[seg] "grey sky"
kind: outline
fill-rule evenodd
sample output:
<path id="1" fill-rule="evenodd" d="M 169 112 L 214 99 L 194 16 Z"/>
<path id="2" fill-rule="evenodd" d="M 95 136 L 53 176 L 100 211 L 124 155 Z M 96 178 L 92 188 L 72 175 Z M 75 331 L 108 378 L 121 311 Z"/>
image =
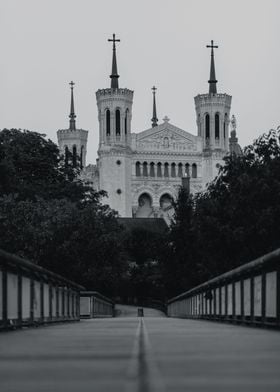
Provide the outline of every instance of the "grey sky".
<path id="1" fill-rule="evenodd" d="M 224 92 L 233 96 L 232 113 L 237 117 L 239 142 L 243 146 L 250 143 L 263 132 L 280 124 L 280 41 L 279 24 L 280 0 L 210 0 L 193 1 L 189 0 L 98 0 L 0 0 L 0 129 L 14 127 L 46 133 L 55 142 L 57 129 L 68 127 L 70 96 L 69 82 L 73 79 L 76 83 L 75 96 L 77 127 L 89 130 L 87 162 L 94 163 L 98 144 L 98 127 L 95 91 L 100 88 L 109 87 L 110 79 L 112 47 L 106 40 L 114 33 L 122 40 L 117 46 L 118 67 L 120 87 L 126 87 L 134 90 L 134 98 L 132 128 L 133 132 L 139 132 L 150 127 L 152 114 L 152 100 L 151 87 L 155 84 L 158 89 L 157 97 L 158 117 L 169 116 L 173 124 L 193 134 L 197 133 L 193 98 L 197 93 L 207 93 L 210 62 L 210 51 L 205 46 L 213 39 L 219 46 L 215 53 L 218 92 Z"/>

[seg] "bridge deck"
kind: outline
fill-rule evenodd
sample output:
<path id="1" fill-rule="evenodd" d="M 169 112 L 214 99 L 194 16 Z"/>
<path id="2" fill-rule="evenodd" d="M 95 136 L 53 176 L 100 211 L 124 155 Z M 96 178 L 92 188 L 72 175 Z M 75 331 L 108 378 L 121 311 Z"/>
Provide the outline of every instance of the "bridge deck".
<path id="1" fill-rule="evenodd" d="M 124 318 L 84 320 L 79 323 L 63 324 L 0 334 L 0 390 L 4 392 L 56 392 L 60 391 L 73 392 L 119 392 L 136 392 L 222 391 L 280 391 L 280 332 L 226 325 L 210 322 L 153 317 L 137 318 L 128 311 Z M 159 316 L 150 311 L 151 316 Z"/>

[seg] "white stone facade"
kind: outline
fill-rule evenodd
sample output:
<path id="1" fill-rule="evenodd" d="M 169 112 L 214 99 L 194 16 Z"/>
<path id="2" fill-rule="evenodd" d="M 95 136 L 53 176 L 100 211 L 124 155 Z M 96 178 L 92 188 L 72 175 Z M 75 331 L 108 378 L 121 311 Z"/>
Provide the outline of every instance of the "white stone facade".
<path id="1" fill-rule="evenodd" d="M 97 167 L 94 173 L 95 181 L 98 185 L 98 189 L 107 191 L 109 197 L 104 200 L 123 217 L 165 217 L 169 221 L 173 212 L 170 200 L 175 199 L 182 182 L 181 177 L 187 173 L 190 177 L 190 189 L 191 193 L 202 191 L 210 181 L 214 179 L 218 172 L 219 165 L 223 164 L 223 157 L 229 152 L 229 127 L 231 96 L 224 94 L 207 94 L 195 96 L 195 105 L 197 117 L 197 136 L 174 126 L 166 116 L 161 124 L 139 133 L 131 133 L 131 119 L 133 92 L 126 89 L 107 89 L 96 91 L 99 123 L 99 143 Z"/>
<path id="2" fill-rule="evenodd" d="M 63 152 L 66 146 L 71 149 L 76 146 L 81 157 L 83 166 L 82 177 L 98 190 L 105 190 L 109 196 L 103 201 L 117 211 L 123 217 L 163 217 L 170 221 L 173 212 L 171 203 L 176 197 L 182 182 L 182 176 L 188 175 L 190 179 L 190 192 L 194 193 L 204 190 L 207 184 L 215 178 L 225 155 L 229 152 L 229 146 L 233 143 L 237 144 L 236 132 L 231 142 L 229 135 L 231 96 L 216 92 L 216 82 L 214 68 L 213 41 L 211 45 L 212 50 L 209 94 L 198 94 L 194 99 L 195 103 L 197 130 L 195 135 L 173 125 L 167 117 L 157 126 L 155 99 L 155 88 L 153 88 L 154 100 L 152 127 L 139 133 L 133 133 L 131 123 L 132 117 L 133 91 L 118 87 L 118 76 L 116 67 L 115 38 L 113 50 L 112 82 L 111 88 L 101 89 L 96 92 L 99 126 L 99 143 L 97 164 L 85 167 L 87 131 L 79 130 L 58 130 L 58 139 L 60 148 Z M 70 115 L 70 127 L 76 117 L 72 109 Z"/>

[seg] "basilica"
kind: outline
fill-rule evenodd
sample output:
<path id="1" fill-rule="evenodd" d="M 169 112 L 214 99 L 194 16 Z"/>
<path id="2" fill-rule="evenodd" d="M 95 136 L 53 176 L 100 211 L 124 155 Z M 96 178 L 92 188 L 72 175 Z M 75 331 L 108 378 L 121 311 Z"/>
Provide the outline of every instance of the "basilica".
<path id="1" fill-rule="evenodd" d="M 215 73 L 214 50 L 217 46 L 211 40 L 211 45 L 207 45 L 211 50 L 209 88 L 208 93 L 200 94 L 194 98 L 197 128 L 196 136 L 171 123 L 168 117 L 164 117 L 163 122 L 158 122 L 156 107 L 156 87 L 152 88 L 152 111 L 151 128 L 135 134 L 131 126 L 133 99 L 133 90 L 119 87 L 119 77 L 117 69 L 116 42 L 120 42 L 113 34 L 113 39 L 107 40 L 113 43 L 112 70 L 110 77 L 111 81 L 109 88 L 99 89 L 96 93 L 99 127 L 99 136 L 98 157 L 96 165 L 86 165 L 86 159 L 88 131 L 76 128 L 76 117 L 74 109 L 73 82 L 70 83 L 71 89 L 71 100 L 69 129 L 57 130 L 58 143 L 61 152 L 66 155 L 70 150 L 74 164 L 80 164 L 82 178 L 90 183 L 97 190 L 106 190 L 108 197 L 103 201 L 119 213 L 120 217 L 143 217 L 147 218 L 162 217 L 169 223 L 173 213 L 172 202 L 176 197 L 179 189 L 182 184 L 182 177 L 189 177 L 190 193 L 202 192 L 206 187 L 216 176 L 225 156 L 229 153 L 241 154 L 241 150 L 236 135 L 236 121 L 234 117 L 230 118 L 231 101 L 232 97 L 226 93 L 217 93 L 217 82 Z M 230 125 L 232 134 L 228 134 Z"/>

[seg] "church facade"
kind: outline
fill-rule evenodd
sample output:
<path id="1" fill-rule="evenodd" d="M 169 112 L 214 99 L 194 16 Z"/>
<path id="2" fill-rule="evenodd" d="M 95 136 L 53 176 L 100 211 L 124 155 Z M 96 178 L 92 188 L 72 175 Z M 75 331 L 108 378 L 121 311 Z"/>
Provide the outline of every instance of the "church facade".
<path id="1" fill-rule="evenodd" d="M 184 176 L 188 176 L 190 180 L 190 192 L 195 193 L 204 190 L 207 184 L 215 178 L 225 155 L 232 151 L 241 151 L 236 136 L 236 124 L 234 116 L 230 121 L 231 96 L 224 93 L 217 93 L 214 57 L 214 49 L 213 40 L 209 46 L 211 50 L 209 89 L 208 93 L 198 95 L 194 98 L 196 115 L 197 131 L 194 135 L 172 124 L 166 116 L 162 123 L 158 123 L 156 108 L 156 87 L 152 88 L 153 96 L 152 127 L 139 133 L 132 133 L 133 90 L 119 87 L 116 53 L 116 40 L 113 34 L 113 52 L 111 80 L 111 88 L 99 89 L 96 93 L 99 127 L 99 136 L 98 157 L 96 165 L 86 165 L 87 138 L 88 132 L 82 129 L 76 129 L 73 92 L 73 82 L 71 82 L 71 99 L 70 122 L 69 128 L 57 132 L 59 147 L 64 154 L 71 150 L 73 163 L 80 162 L 83 178 L 91 183 L 96 190 L 106 190 L 108 197 L 103 201 L 117 211 L 123 217 L 163 217 L 169 222 L 173 213 L 172 202 L 176 197 Z M 233 129 L 229 138 L 229 128 L 230 122 Z"/>

